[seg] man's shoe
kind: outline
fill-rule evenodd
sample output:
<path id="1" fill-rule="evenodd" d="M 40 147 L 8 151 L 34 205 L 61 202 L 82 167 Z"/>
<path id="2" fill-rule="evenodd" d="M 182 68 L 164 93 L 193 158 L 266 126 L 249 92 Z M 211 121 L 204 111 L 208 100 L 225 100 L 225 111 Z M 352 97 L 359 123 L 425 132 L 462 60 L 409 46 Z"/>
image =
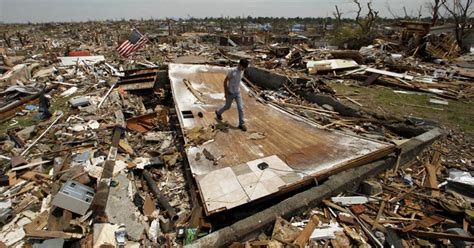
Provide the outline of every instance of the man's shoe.
<path id="1" fill-rule="evenodd" d="M 245 132 L 246 130 L 247 132 L 247 129 L 245 125 L 239 125 L 239 129 L 240 129 Z"/>
<path id="2" fill-rule="evenodd" d="M 217 110 L 215 111 L 216 117 L 218 120 L 222 120 L 222 115 L 218 114 L 218 111 Z"/>

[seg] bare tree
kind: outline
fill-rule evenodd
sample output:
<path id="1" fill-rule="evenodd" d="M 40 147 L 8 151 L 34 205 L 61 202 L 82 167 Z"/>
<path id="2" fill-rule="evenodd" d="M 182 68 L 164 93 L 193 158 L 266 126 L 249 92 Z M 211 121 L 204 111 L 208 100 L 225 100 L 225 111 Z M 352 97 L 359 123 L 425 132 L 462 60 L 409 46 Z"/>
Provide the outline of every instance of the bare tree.
<path id="1" fill-rule="evenodd" d="M 440 15 L 440 11 L 442 6 L 446 1 L 447 0 L 432 0 L 430 1 L 425 3 L 425 7 L 430 11 L 432 18 L 432 20 L 431 25 L 434 26 L 436 25 L 439 19 Z"/>
<path id="2" fill-rule="evenodd" d="M 407 19 L 409 18 L 409 16 L 407 12 L 406 8 L 404 5 L 403 9 L 405 16 L 404 18 Z"/>
<path id="3" fill-rule="evenodd" d="M 9 48 L 12 47 L 10 37 L 6 35 L 8 34 L 4 33 L 3 34 L 3 38 L 8 48 L 9 46 Z"/>
<path id="4" fill-rule="evenodd" d="M 356 16 L 356 23 L 359 25 L 363 32 L 369 34 L 372 30 L 376 20 L 378 17 L 378 11 L 373 10 L 372 6 L 372 2 L 370 1 L 367 2 L 368 12 L 366 17 L 364 18 L 361 17 L 362 7 L 360 1 L 361 0 L 353 0 L 354 2 L 358 7 L 357 13 Z"/>
<path id="5" fill-rule="evenodd" d="M 469 25 L 469 20 L 472 15 L 474 11 L 471 7 L 474 2 L 474 0 L 453 0 L 452 3 L 443 2 L 443 6 L 451 15 L 455 23 L 456 27 L 455 33 L 457 42 L 460 48 L 464 51 L 468 51 L 469 49 L 464 42 L 464 39 L 467 37 L 470 24 Z"/>
<path id="6" fill-rule="evenodd" d="M 172 36 L 172 28 L 171 19 L 167 18 L 166 17 L 166 21 L 168 28 L 168 35 L 171 36 Z"/>
<path id="7" fill-rule="evenodd" d="M 367 5 L 369 12 L 367 15 L 367 21 L 368 31 L 370 31 L 373 27 L 377 18 L 378 18 L 378 11 L 373 10 L 372 6 L 372 2 L 370 0 L 367 4 Z"/>
<path id="8" fill-rule="evenodd" d="M 417 20 L 420 21 L 422 16 L 422 8 L 424 7 L 420 6 L 418 10 L 418 15 Z"/>
<path id="9" fill-rule="evenodd" d="M 344 13 L 340 12 L 340 11 L 337 5 L 335 5 L 336 12 L 333 13 L 336 19 L 336 26 L 338 30 L 341 27 L 342 23 L 342 14 Z"/>
<path id="10" fill-rule="evenodd" d="M 221 13 L 221 18 L 219 20 L 220 30 L 222 33 L 226 33 L 224 31 L 224 17 Z"/>

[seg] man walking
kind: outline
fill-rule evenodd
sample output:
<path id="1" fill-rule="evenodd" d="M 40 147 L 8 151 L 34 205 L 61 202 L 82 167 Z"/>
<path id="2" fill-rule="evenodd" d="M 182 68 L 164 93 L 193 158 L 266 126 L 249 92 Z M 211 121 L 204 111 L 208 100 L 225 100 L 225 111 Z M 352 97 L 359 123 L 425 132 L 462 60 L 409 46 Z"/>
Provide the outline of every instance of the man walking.
<path id="1" fill-rule="evenodd" d="M 234 99 L 236 102 L 238 111 L 239 119 L 239 128 L 243 131 L 248 131 L 245 125 L 243 109 L 243 105 L 242 98 L 240 92 L 240 82 L 244 71 L 248 66 L 249 62 L 245 59 L 241 59 L 238 64 L 236 68 L 232 68 L 227 75 L 224 81 L 224 87 L 225 97 L 226 101 L 224 106 L 218 110 L 214 111 L 218 120 L 222 120 L 222 114 L 230 108 Z"/>

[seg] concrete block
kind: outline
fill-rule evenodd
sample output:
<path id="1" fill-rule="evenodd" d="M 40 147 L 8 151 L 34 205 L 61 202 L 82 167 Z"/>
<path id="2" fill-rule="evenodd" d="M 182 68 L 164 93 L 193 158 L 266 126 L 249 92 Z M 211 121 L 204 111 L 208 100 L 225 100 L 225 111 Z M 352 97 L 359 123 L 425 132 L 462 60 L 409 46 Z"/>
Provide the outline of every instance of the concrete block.
<path id="1" fill-rule="evenodd" d="M 69 103 L 74 107 L 86 106 L 90 104 L 89 99 L 88 97 L 80 96 L 76 97 L 75 97 L 69 100 Z"/>
<path id="2" fill-rule="evenodd" d="M 128 188 L 131 182 L 125 174 L 121 173 L 112 179 L 119 184 L 115 187 L 111 187 L 108 198 L 105 212 L 107 216 L 110 223 L 117 224 L 125 224 L 128 236 L 131 240 L 136 241 L 142 240 L 141 236 L 144 232 L 145 228 L 147 224 L 143 217 L 140 213 L 130 197 L 128 195 Z"/>
<path id="3" fill-rule="evenodd" d="M 361 190 L 360 192 L 365 195 L 373 196 L 382 193 L 382 187 L 380 183 L 373 180 L 366 180 L 362 182 L 361 186 Z"/>
<path id="4" fill-rule="evenodd" d="M 39 244 L 35 244 L 34 243 L 33 248 L 60 248 L 64 247 L 64 244 L 65 240 L 61 238 L 58 238 L 54 239 L 50 239 L 46 240 Z"/>

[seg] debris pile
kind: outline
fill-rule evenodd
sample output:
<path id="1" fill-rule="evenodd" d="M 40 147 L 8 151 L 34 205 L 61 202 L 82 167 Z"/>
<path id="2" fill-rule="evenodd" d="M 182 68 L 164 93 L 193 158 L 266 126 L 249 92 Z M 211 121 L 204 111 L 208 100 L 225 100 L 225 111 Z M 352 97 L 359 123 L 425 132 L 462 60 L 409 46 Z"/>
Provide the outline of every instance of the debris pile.
<path id="1" fill-rule="evenodd" d="M 43 245 L 48 246 L 49 239 L 56 239 L 60 243 L 70 244 L 77 242 L 83 244 L 106 245 L 125 244 L 135 246 L 158 244 L 174 246 L 176 235 L 174 228 L 189 219 L 191 207 L 181 163 L 181 155 L 177 148 L 180 142 L 178 132 L 173 128 L 171 104 L 167 103 L 165 91 L 155 86 L 159 72 L 159 68 L 121 72 L 112 65 L 105 62 L 104 56 L 59 57 L 60 62 L 46 60 L 36 55 L 15 66 L 2 76 L 2 122 L 11 120 L 1 139 L 2 186 L 1 213 L 2 217 L 1 242 L 10 247 L 21 247 L 29 240 L 35 243 L 46 240 Z M 24 124 L 15 120 L 24 117 L 36 117 Z M 140 89 L 152 92 L 147 94 L 139 93 Z"/>
<path id="2" fill-rule="evenodd" d="M 443 246 L 468 247 L 473 245 L 474 239 L 470 234 L 473 230 L 472 189 L 474 181 L 470 173 L 449 167 L 442 155 L 446 149 L 438 145 L 430 152 L 426 152 L 422 158 L 410 164 L 396 168 L 376 177 L 365 180 L 357 192 L 349 192 L 324 200 L 322 206 L 308 210 L 304 215 L 293 216 L 289 221 L 279 217 L 275 223 L 272 230 L 264 230 L 256 237 L 244 243 L 234 243 L 231 247 L 240 247 L 244 245 L 252 247 L 264 246 L 273 247 L 292 245 L 303 247 L 307 245 L 314 247 L 347 247 L 351 246 L 376 247 L 392 246 L 397 247 L 432 246 Z M 463 169 L 472 171 L 472 165 L 465 165 Z"/>
<path id="3" fill-rule="evenodd" d="M 150 35 L 150 41 L 130 59 L 120 58 L 114 49 L 125 34 L 112 32 L 136 27 L 153 33 L 153 21 L 32 25 L 14 37 L 6 35 L 0 50 L 0 117 L 3 130 L 0 135 L 0 245 L 11 247 L 35 246 L 44 247 L 80 246 L 173 247 L 185 245 L 253 213 L 221 217 L 206 216 L 184 152 L 187 146 L 210 143 L 217 134 L 229 132 L 229 124 L 220 122 L 210 125 L 181 131 L 174 99 L 170 88 L 167 67 L 170 63 L 231 66 L 240 58 L 251 59 L 252 65 L 243 76 L 243 83 L 255 99 L 321 129 L 389 143 L 397 146 L 439 124 L 416 116 L 399 117 L 376 111 L 380 106 L 366 105 L 363 93 L 352 95 L 339 93 L 335 86 L 344 84 L 357 89 L 379 86 L 390 87 L 398 94 L 420 94 L 428 96 L 430 107 L 403 103 L 398 104 L 444 112 L 443 108 L 458 102 L 471 104 L 474 96 L 474 71 L 472 55 L 462 55 L 451 34 L 431 34 L 405 29 L 395 40 L 384 36 L 360 50 L 340 50 L 320 49 L 306 41 L 296 44 L 274 40 L 242 46 L 230 38 L 224 39 L 226 46 L 206 41 L 209 37 L 194 32 L 164 37 Z M 234 243 L 231 247 L 320 247 L 448 246 L 465 247 L 473 244 L 473 151 L 470 135 L 448 130 L 446 137 L 412 163 L 402 164 L 364 181 L 359 190 L 331 197 L 301 214 L 277 218 L 276 222 L 250 237 Z M 246 140 L 253 142 L 261 141 L 274 134 L 265 130 L 247 133 Z M 223 158 L 204 149 L 195 160 L 206 158 L 217 168 Z M 185 78 L 183 84 L 199 102 L 205 103 L 205 96 Z M 192 112 L 183 115 L 200 115 Z"/>

